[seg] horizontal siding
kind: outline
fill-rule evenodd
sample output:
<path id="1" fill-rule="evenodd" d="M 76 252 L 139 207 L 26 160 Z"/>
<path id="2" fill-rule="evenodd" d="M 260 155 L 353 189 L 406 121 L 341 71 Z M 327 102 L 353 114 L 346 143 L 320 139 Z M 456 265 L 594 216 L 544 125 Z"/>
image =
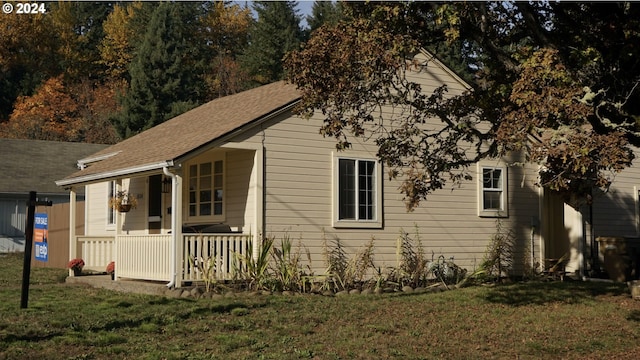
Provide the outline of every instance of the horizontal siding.
<path id="1" fill-rule="evenodd" d="M 147 228 L 148 226 L 148 177 L 144 176 L 123 180 L 122 189 L 127 191 L 137 197 L 137 208 L 130 211 L 122 216 L 122 229 L 125 234 L 130 235 L 144 235 L 148 234 Z"/>
<path id="2" fill-rule="evenodd" d="M 322 117 L 314 117 L 309 120 L 291 116 L 277 119 L 257 131 L 253 137 L 247 137 L 245 141 L 264 145 L 266 161 L 265 168 L 266 203 L 265 208 L 266 233 L 279 239 L 286 235 L 294 239 L 294 244 L 300 241 L 312 254 L 313 268 L 320 273 L 326 266 L 323 259 L 323 244 L 338 238 L 349 252 L 354 253 L 373 239 L 377 266 L 394 266 L 396 261 L 397 240 L 402 230 L 415 237 L 416 228 L 427 255 L 453 257 L 457 263 L 473 270 L 481 261 L 490 239 L 495 232 L 496 218 L 480 218 L 477 214 L 477 187 L 476 180 L 465 182 L 458 188 L 437 190 L 413 212 L 408 212 L 400 194 L 398 180 L 389 180 L 383 170 L 384 224 L 383 229 L 337 229 L 332 227 L 332 163 L 335 150 L 335 139 L 323 137 L 317 133 L 322 123 Z M 533 168 L 514 170 L 509 168 L 509 191 L 510 211 L 518 215 L 501 220 L 509 227 L 513 228 L 519 238 L 521 250 L 529 247 L 531 217 L 537 217 L 539 210 L 538 193 L 533 184 L 535 173 Z M 347 156 L 355 153 L 369 157 L 375 157 L 376 147 L 371 143 L 353 141 L 353 150 L 336 154 Z M 514 201 L 525 202 L 516 209 Z"/>
<path id="3" fill-rule="evenodd" d="M 252 176 L 252 171 L 254 167 L 254 151 L 242 150 L 229 151 L 226 156 L 226 164 L 225 168 L 226 172 L 225 180 L 226 202 L 226 223 L 232 227 L 238 227 L 244 231 L 255 230 L 250 228 L 255 220 L 255 192 L 254 188 L 256 179 Z"/>
<path id="4" fill-rule="evenodd" d="M 615 176 L 608 192 L 604 193 L 600 192 L 596 192 L 594 196 L 593 214 L 594 228 L 594 232 L 596 236 L 627 236 L 634 237 L 639 235 L 637 227 L 638 217 L 638 194 L 636 193 L 640 188 L 640 169 L 637 165 L 637 160 L 634 166 L 626 169 Z M 640 151 L 635 149 L 636 160 L 640 157 Z M 589 213 L 583 210 L 583 211 L 586 220 Z"/>
<path id="5" fill-rule="evenodd" d="M 108 187 L 107 181 L 102 183 L 99 183 L 87 185 L 85 189 L 86 193 L 85 212 L 86 210 L 85 221 L 85 235 L 101 236 L 106 235 L 113 235 L 114 233 L 113 229 L 107 230 Z"/>

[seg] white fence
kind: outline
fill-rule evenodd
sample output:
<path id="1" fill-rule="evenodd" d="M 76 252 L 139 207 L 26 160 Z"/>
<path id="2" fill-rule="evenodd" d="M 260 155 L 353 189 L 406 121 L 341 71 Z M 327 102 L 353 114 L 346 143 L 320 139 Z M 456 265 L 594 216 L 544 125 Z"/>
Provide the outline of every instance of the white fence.
<path id="1" fill-rule="evenodd" d="M 209 276 L 214 279 L 219 280 L 231 280 L 233 277 L 233 264 L 234 256 L 251 256 L 248 252 L 250 248 L 251 235 L 238 234 L 195 234 L 191 235 L 184 235 L 183 254 L 183 281 L 203 281 L 207 275 L 208 270 L 210 270 Z"/>

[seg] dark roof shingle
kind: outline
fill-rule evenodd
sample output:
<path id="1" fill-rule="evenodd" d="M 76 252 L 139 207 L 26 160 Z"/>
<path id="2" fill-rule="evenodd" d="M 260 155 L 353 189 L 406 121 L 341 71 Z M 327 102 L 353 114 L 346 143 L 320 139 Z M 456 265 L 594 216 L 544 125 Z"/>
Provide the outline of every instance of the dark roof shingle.
<path id="1" fill-rule="evenodd" d="M 77 171 L 77 160 L 108 147 L 109 145 L 37 140 L 9 139 L 1 138 L 0 143 L 0 163 L 2 163 L 2 170 L 0 174 L 0 193 L 26 193 L 33 191 L 43 194 L 61 194 L 67 192 L 55 184 L 55 181 Z"/>

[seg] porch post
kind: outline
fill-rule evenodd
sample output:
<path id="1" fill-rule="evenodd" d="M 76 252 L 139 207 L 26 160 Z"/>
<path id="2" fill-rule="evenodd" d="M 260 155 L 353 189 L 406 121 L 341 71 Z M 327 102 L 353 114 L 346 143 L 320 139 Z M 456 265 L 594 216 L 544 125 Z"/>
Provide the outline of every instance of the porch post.
<path id="1" fill-rule="evenodd" d="M 77 208 L 76 193 L 75 189 L 71 186 L 69 196 L 69 260 L 77 257 L 78 253 L 76 237 L 76 218 Z M 69 276 L 73 276 L 73 270 L 69 268 Z"/>
<path id="2" fill-rule="evenodd" d="M 261 147 L 255 151 L 256 177 L 256 183 L 255 192 L 256 196 L 255 207 L 255 230 L 256 234 L 249 240 L 253 242 L 252 246 L 253 252 L 252 256 L 254 260 L 258 260 L 259 252 L 258 246 L 261 245 L 261 240 L 264 235 L 265 213 L 264 215 L 265 201 L 264 181 L 265 175 L 265 169 L 264 165 L 265 161 L 264 154 L 265 154 L 264 147 Z"/>
<path id="3" fill-rule="evenodd" d="M 175 174 L 173 181 L 173 186 L 172 193 L 176 195 L 171 197 L 175 199 L 172 203 L 173 208 L 172 215 L 173 220 L 172 225 L 172 230 L 175 235 L 175 255 L 173 260 L 175 263 L 175 269 L 176 287 L 181 287 L 183 278 L 183 272 L 184 266 L 183 261 L 184 255 L 183 251 L 184 243 L 182 233 L 182 216 L 183 212 L 182 191 L 182 178 L 180 174 Z"/>
<path id="4" fill-rule="evenodd" d="M 173 287 L 180 288 L 182 284 L 183 272 L 183 263 L 182 265 L 183 253 L 182 224 L 182 179 L 181 175 L 169 171 L 167 167 L 163 167 L 163 173 L 171 178 L 172 183 L 171 196 L 171 241 L 168 261 L 170 265 L 169 274 L 170 279 L 166 287 Z"/>
<path id="5" fill-rule="evenodd" d="M 122 227 L 122 216 L 125 216 L 117 209 L 113 211 L 115 211 L 115 227 L 114 246 L 113 250 L 114 256 L 113 260 L 116 264 L 114 272 L 114 279 L 118 280 L 118 265 L 120 261 L 119 256 L 119 245 L 118 238 L 121 233 Z M 122 190 L 122 179 L 117 179 L 115 182 L 115 194 Z"/>

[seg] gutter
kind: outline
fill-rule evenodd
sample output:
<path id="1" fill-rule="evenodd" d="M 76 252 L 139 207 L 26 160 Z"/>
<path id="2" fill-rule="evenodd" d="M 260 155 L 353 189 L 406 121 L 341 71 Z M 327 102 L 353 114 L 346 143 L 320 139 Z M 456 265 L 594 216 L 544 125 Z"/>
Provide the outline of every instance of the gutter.
<path id="1" fill-rule="evenodd" d="M 179 191 L 178 186 L 177 176 L 169 171 L 167 165 L 162 168 L 164 174 L 172 179 L 172 187 L 171 206 L 173 213 L 171 217 L 171 242 L 169 255 L 170 261 L 170 282 L 165 285 L 169 288 L 175 287 L 177 274 L 176 267 L 176 249 L 178 242 L 177 221 L 176 210 L 178 209 L 177 204 L 177 191 Z"/>
<path id="2" fill-rule="evenodd" d="M 103 173 L 92 174 L 84 176 L 76 177 L 69 179 L 64 179 L 55 181 L 56 185 L 63 187 L 79 184 L 103 181 L 110 178 L 115 178 L 123 176 L 129 176 L 133 174 L 162 169 L 169 166 L 173 166 L 173 161 L 163 161 L 161 162 L 148 164 L 130 168 L 121 169 L 114 171 Z"/>

